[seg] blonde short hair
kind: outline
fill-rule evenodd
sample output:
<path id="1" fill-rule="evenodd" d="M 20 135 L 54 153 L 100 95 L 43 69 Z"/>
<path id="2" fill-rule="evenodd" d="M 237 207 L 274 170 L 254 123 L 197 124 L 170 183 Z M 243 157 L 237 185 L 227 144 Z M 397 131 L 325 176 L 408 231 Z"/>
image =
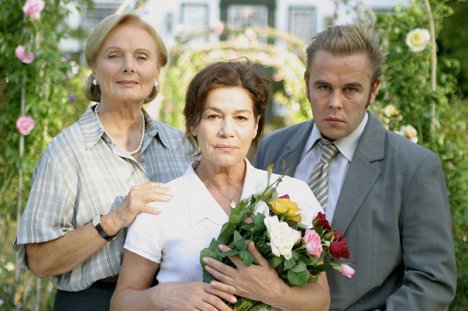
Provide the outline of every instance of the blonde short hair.
<path id="1" fill-rule="evenodd" d="M 385 56 L 373 31 L 367 27 L 356 24 L 351 24 L 347 25 L 341 25 L 333 26 L 317 34 L 312 40 L 306 50 L 307 56 L 307 61 L 306 74 L 308 74 L 316 52 L 320 50 L 325 51 L 340 56 L 346 56 L 357 53 L 364 53 L 368 55 L 372 68 L 372 83 L 374 83 L 381 77 L 382 71 L 382 64 Z"/>
<path id="2" fill-rule="evenodd" d="M 99 22 L 91 32 L 88 38 L 85 50 L 85 56 L 87 64 L 91 68 L 95 65 L 96 59 L 103 43 L 111 31 L 120 25 L 133 22 L 139 25 L 150 34 L 156 43 L 158 56 L 159 68 L 163 67 L 167 64 L 168 58 L 167 50 L 164 43 L 159 35 L 153 27 L 142 19 L 137 15 L 133 13 L 126 13 L 124 14 L 117 14 L 108 16 Z M 99 85 L 93 85 L 94 76 L 90 73 L 85 89 L 85 94 L 88 99 L 99 103 L 101 95 Z M 146 103 L 151 101 L 156 97 L 158 90 L 156 86 L 154 86 L 152 91 L 148 97 L 144 102 Z"/>

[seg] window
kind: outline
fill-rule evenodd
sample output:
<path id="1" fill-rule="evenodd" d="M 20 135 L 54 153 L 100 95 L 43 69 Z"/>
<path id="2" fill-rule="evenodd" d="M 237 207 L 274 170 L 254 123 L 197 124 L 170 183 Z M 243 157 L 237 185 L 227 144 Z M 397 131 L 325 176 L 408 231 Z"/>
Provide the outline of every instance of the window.
<path id="1" fill-rule="evenodd" d="M 317 25 L 316 9 L 313 7 L 289 7 L 289 32 L 294 35 L 302 39 L 308 43 L 316 33 L 316 23 Z"/>
<path id="2" fill-rule="evenodd" d="M 181 9 L 181 24 L 183 24 L 186 31 L 195 31 L 204 29 L 208 27 L 209 25 L 208 7 L 207 4 L 201 3 L 183 3 Z"/>
<path id="3" fill-rule="evenodd" d="M 114 14 L 118 7 L 118 4 L 106 3 L 95 3 L 94 8 L 86 11 L 83 17 L 83 26 L 86 32 L 89 33 L 101 20 L 110 15 Z"/>
<path id="4" fill-rule="evenodd" d="M 256 5 L 230 5 L 228 8 L 227 20 L 227 24 L 232 27 L 239 27 L 262 26 L 268 26 L 268 9 L 266 6 Z"/>

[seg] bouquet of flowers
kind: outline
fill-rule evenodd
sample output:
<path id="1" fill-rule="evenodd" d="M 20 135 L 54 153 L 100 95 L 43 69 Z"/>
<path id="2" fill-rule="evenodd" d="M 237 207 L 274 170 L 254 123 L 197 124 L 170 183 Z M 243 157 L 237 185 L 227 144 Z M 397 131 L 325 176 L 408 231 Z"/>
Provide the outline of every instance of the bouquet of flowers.
<path id="1" fill-rule="evenodd" d="M 333 230 L 323 213 L 318 213 L 310 225 L 302 224 L 298 205 L 289 199 L 288 195 L 278 196 L 276 188 L 284 176 L 280 176 L 276 181 L 270 183 L 271 175 L 271 170 L 269 170 L 267 187 L 262 193 L 253 195 L 239 202 L 236 207 L 232 209 L 228 222 L 224 224 L 217 239 L 213 239 L 209 247 L 202 250 L 200 256 L 200 261 L 204 268 L 203 257 L 211 257 L 224 263 L 233 266 L 228 256 L 238 255 L 247 267 L 254 262 L 254 258 L 247 249 L 249 242 L 253 241 L 258 251 L 267 259 L 283 281 L 292 286 L 304 286 L 312 282 L 316 282 L 319 274 L 330 267 L 341 272 L 343 275 L 351 278 L 354 274 L 354 270 L 348 265 L 331 261 L 327 259 L 350 258 L 345 238 L 339 230 Z M 243 298 L 239 298 L 236 304 L 231 306 L 234 310 L 243 311 L 263 310 L 268 307 L 263 303 Z M 215 278 L 204 269 L 203 281 L 209 282 Z M 219 244 L 227 245 L 231 250 L 224 252 L 219 251 Z"/>

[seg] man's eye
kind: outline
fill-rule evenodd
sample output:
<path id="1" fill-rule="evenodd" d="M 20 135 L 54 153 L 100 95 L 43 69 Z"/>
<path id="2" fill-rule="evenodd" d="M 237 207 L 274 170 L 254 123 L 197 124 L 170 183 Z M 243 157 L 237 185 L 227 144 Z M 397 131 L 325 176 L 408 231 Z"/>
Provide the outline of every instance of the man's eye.
<path id="1" fill-rule="evenodd" d="M 318 90 L 323 91 L 329 91 L 330 89 L 331 88 L 327 85 L 319 85 L 317 86 Z"/>
<path id="2" fill-rule="evenodd" d="M 355 88 L 345 88 L 344 90 L 345 94 L 350 95 L 352 95 L 356 93 L 357 91 L 357 89 Z"/>

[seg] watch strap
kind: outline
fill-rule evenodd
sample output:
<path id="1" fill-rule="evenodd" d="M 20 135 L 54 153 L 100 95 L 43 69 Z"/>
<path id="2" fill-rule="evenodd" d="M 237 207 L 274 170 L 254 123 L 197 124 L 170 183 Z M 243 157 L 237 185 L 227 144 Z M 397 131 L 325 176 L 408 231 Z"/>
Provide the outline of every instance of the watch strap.
<path id="1" fill-rule="evenodd" d="M 109 236 L 103 229 L 100 222 L 100 219 L 102 215 L 98 215 L 94 217 L 93 222 L 94 227 L 97 231 L 100 236 L 107 241 L 111 241 L 115 239 L 117 235 Z"/>

